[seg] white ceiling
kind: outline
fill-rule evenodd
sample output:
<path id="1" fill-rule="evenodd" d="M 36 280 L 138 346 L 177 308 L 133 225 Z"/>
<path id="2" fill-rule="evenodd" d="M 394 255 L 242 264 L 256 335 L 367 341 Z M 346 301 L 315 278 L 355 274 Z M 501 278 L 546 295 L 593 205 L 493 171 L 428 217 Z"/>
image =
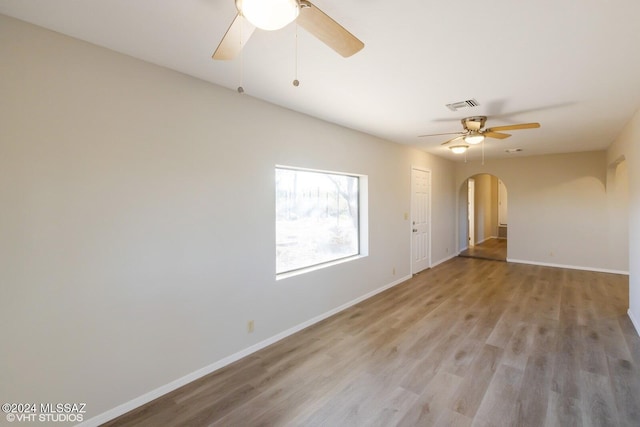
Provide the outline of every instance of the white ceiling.
<path id="1" fill-rule="evenodd" d="M 0 0 L 0 13 L 5 14 L 233 89 L 242 83 L 248 95 L 354 129 L 400 143 L 413 145 L 434 154 L 457 160 L 463 159 L 439 144 L 449 137 L 416 138 L 419 134 L 461 131 L 460 118 L 473 115 L 489 115 L 487 127 L 536 121 L 543 126 L 539 129 L 513 131 L 509 140 L 487 140 L 487 157 L 507 157 L 506 148 L 523 148 L 524 152 L 510 156 L 606 149 L 640 105 L 640 0 L 541 0 L 524 2 L 509 0 L 469 1 L 312 0 L 314 4 L 365 42 L 365 49 L 346 60 L 300 28 L 298 32 L 298 88 L 291 85 L 295 75 L 295 24 L 274 32 L 256 30 L 239 61 L 213 61 L 211 55 L 236 14 L 234 0 Z M 452 113 L 444 105 L 474 97 L 481 106 Z M 480 147 L 472 147 L 468 156 L 471 160 L 480 156 Z"/>

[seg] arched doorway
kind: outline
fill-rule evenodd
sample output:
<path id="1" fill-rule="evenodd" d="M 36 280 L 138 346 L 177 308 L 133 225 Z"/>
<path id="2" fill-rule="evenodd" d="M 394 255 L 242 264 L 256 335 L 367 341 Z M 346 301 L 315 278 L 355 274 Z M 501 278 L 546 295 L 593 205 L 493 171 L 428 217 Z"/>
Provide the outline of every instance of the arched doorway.
<path id="1" fill-rule="evenodd" d="M 508 213 L 508 196 L 506 184 L 496 176 L 488 174 L 476 174 L 464 181 L 459 191 L 460 211 L 459 233 L 460 239 L 459 245 L 461 249 L 460 256 L 504 261 L 507 261 Z"/>

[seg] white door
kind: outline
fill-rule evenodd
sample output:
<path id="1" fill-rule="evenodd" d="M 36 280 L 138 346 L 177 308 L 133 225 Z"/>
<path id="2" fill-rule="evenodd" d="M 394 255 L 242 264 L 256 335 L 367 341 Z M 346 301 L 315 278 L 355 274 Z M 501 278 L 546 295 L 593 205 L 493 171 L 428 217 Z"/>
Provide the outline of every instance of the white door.
<path id="1" fill-rule="evenodd" d="M 412 204 L 411 216 L 412 224 L 412 261 L 411 266 L 412 274 L 415 274 L 431 266 L 430 253 L 430 191 L 431 187 L 430 172 L 418 169 L 412 169 L 411 182 L 412 192 L 411 196 Z"/>
<path id="2" fill-rule="evenodd" d="M 468 181 L 468 229 L 469 233 L 468 240 L 468 246 L 471 247 L 475 245 L 475 180 L 471 177 Z"/>

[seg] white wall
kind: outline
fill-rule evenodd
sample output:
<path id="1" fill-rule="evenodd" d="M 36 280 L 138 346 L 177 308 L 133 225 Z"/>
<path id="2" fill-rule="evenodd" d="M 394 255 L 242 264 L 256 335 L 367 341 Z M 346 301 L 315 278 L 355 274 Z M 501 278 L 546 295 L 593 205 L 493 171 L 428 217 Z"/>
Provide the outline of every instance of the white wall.
<path id="1" fill-rule="evenodd" d="M 629 259 L 629 239 L 628 235 L 629 231 L 629 177 L 628 162 L 625 156 L 609 161 L 608 158 L 607 177 L 607 205 L 608 221 L 610 225 L 608 242 L 603 242 L 608 246 L 608 250 L 618 252 L 621 258 L 627 260 Z"/>
<path id="2" fill-rule="evenodd" d="M 628 232 L 629 286 L 629 314 L 638 332 L 640 333 L 640 190 L 640 111 L 639 109 L 607 151 L 607 160 L 609 165 L 617 165 L 613 170 L 609 170 L 609 177 L 616 194 L 609 206 L 613 216 L 617 216 L 622 222 L 626 217 L 628 221 Z M 624 200 L 619 193 L 624 191 L 625 185 L 628 189 L 628 199 Z M 628 208 L 628 215 L 621 214 L 615 215 L 615 212 Z M 622 227 L 620 232 L 624 233 L 624 227 Z"/>
<path id="3" fill-rule="evenodd" d="M 409 275 L 410 271 L 410 223 L 403 216 L 410 211 L 410 173 L 412 165 L 432 170 L 432 259 L 435 264 L 451 255 L 455 247 L 455 186 L 452 162 L 289 111 L 205 82 L 2 16 L 0 16 L 0 284 L 0 323 L 3 327 L 0 370 L 0 402 L 87 402 L 90 416 L 95 416 Z M 276 282 L 274 235 L 274 167 L 276 163 L 369 175 L 369 257 Z M 247 320 L 255 319 L 255 334 L 246 334 Z"/>
<path id="4" fill-rule="evenodd" d="M 479 244 L 492 237 L 497 237 L 497 178 L 488 174 L 480 174 L 474 176 L 475 182 L 475 213 L 474 217 L 475 221 L 475 243 Z M 466 186 L 463 182 L 462 186 Z"/>
<path id="5" fill-rule="evenodd" d="M 509 235 L 508 258 L 514 260 L 571 267 L 622 272 L 628 271 L 625 243 L 621 241 L 610 243 L 612 225 L 608 209 L 606 182 L 606 152 L 587 152 L 582 153 L 521 157 L 487 160 L 484 167 L 478 161 L 457 164 L 457 189 L 470 176 L 480 173 L 489 173 L 503 180 L 509 192 Z"/>

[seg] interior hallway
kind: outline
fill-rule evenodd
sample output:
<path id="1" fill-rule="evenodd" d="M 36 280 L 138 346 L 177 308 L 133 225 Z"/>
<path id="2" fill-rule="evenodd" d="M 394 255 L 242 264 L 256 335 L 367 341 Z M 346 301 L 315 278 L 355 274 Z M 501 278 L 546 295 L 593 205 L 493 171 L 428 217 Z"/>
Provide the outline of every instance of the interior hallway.
<path id="1" fill-rule="evenodd" d="M 463 251 L 458 255 L 463 257 L 502 261 L 506 261 L 507 257 L 507 239 L 492 238 Z"/>

